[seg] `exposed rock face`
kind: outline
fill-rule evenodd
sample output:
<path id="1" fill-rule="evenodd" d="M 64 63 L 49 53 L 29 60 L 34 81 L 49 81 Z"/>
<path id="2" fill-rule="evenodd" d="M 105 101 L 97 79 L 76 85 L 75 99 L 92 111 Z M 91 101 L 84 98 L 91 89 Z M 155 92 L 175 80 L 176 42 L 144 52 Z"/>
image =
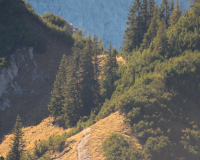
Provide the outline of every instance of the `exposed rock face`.
<path id="1" fill-rule="evenodd" d="M 22 119 L 22 125 L 27 126 L 38 124 L 41 120 L 49 115 L 47 108 L 51 94 L 56 73 L 58 70 L 59 64 L 63 53 L 69 54 L 70 52 L 65 46 L 61 45 L 57 48 L 53 45 L 49 45 L 52 46 L 47 53 L 41 54 L 33 54 L 33 48 L 17 50 L 11 57 L 9 66 L 5 68 L 0 71 L 0 133 L 0 137 L 10 132 L 15 122 L 18 113 Z"/>
<path id="2" fill-rule="evenodd" d="M 38 65 L 33 55 L 33 48 L 28 48 L 30 49 L 26 49 L 16 50 L 15 54 L 12 55 L 10 61 L 10 65 L 8 68 L 4 68 L 1 72 L 0 77 L 0 100 L 1 98 L 0 105 L 0 110 L 4 111 L 7 108 L 16 106 L 13 104 L 11 100 L 11 96 L 16 97 L 27 96 L 28 94 L 32 94 L 37 87 L 33 85 L 32 91 L 28 91 L 29 93 L 26 92 L 27 86 L 31 84 L 31 83 L 36 85 L 42 82 L 46 79 L 48 79 L 48 78 L 38 66 Z M 22 104 L 26 101 L 24 99 L 24 102 L 21 102 Z M 29 78 L 28 82 L 27 78 Z"/>
<path id="3" fill-rule="evenodd" d="M 25 61 L 24 55 L 20 53 L 19 49 L 18 51 L 15 52 L 19 52 L 16 54 L 11 56 L 10 61 L 10 66 L 7 68 L 2 69 L 0 75 L 0 99 L 1 97 L 2 101 L 0 101 L 0 110 L 4 111 L 7 107 L 10 107 L 10 102 L 8 98 L 5 97 L 7 96 L 2 96 L 3 94 L 6 95 L 8 91 L 6 90 L 10 87 L 11 90 L 11 87 L 14 92 L 11 93 L 22 94 L 22 90 L 21 90 L 20 86 L 19 86 L 13 81 L 16 76 L 17 78 L 18 74 L 18 68 L 20 67 L 21 63 Z M 33 53 L 33 48 L 30 48 L 28 52 L 32 59 Z"/>
<path id="4" fill-rule="evenodd" d="M 130 7 L 133 1 L 134 0 L 27 0 L 33 7 L 37 13 L 42 14 L 49 12 L 51 12 L 62 17 L 75 26 L 82 29 L 86 36 L 91 31 L 92 35 L 96 34 L 102 37 L 105 47 L 107 48 L 110 42 L 119 49 L 122 44 L 123 37 L 125 28 L 127 27 L 126 23 L 127 19 L 127 15 Z M 180 0 L 181 6 L 184 9 L 186 9 L 189 3 L 187 0 Z M 161 2 L 161 0 L 156 0 L 157 4 Z"/>

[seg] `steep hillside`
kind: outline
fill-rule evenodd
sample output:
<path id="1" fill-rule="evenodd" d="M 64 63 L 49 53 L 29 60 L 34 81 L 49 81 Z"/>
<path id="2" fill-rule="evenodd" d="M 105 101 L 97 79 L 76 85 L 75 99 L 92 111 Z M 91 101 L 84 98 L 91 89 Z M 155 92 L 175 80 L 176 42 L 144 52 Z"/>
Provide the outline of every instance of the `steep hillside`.
<path id="1" fill-rule="evenodd" d="M 86 156 L 86 152 L 89 157 L 94 160 L 101 160 L 105 159 L 102 149 L 102 142 L 112 133 L 120 133 L 127 137 L 131 137 L 130 127 L 123 122 L 124 116 L 119 114 L 119 112 L 116 112 L 105 118 L 96 123 L 87 129 L 67 139 L 66 140 L 65 145 L 66 145 L 62 152 L 53 151 L 45 153 L 52 159 L 58 159 L 79 160 Z M 26 151 L 33 152 L 34 145 L 36 140 L 38 141 L 47 140 L 50 136 L 62 134 L 69 131 L 71 129 L 65 130 L 55 125 L 52 125 L 53 118 L 48 118 L 44 120 L 38 125 L 29 127 L 22 129 L 25 133 L 24 139 L 26 142 Z M 9 149 L 10 137 L 11 139 L 12 135 L 7 135 L 3 141 L 0 146 L 0 155 L 5 157 Z M 86 143 L 82 143 L 83 138 L 86 134 L 90 135 L 87 138 Z M 84 149 L 77 149 L 81 144 L 81 148 L 85 148 L 86 151 L 81 151 Z M 138 143 L 136 139 L 135 138 L 135 143 Z"/>
<path id="2" fill-rule="evenodd" d="M 2 117 L 7 116 L 7 121 L 3 120 L 8 124 L 8 116 L 14 116 L 19 112 L 25 125 L 25 136 L 21 136 L 21 125 L 19 115 L 16 121 L 13 134 L 23 144 L 22 137 L 28 141 L 27 148 L 28 152 L 21 152 L 21 159 L 31 160 L 58 159 L 81 159 L 130 160 L 200 160 L 200 117 L 199 99 L 200 93 L 200 47 L 199 43 L 200 37 L 200 0 L 193 1 L 189 11 L 183 12 L 177 0 L 175 7 L 167 0 L 162 0 L 161 6 L 155 5 L 154 0 L 135 0 L 128 15 L 128 27 L 125 32 L 122 51 L 120 53 L 110 44 L 108 48 L 104 50 L 102 40 L 95 36 L 84 37 L 83 33 L 80 29 L 73 37 L 73 46 L 71 56 L 63 55 L 57 72 L 53 87 L 46 87 L 51 77 L 50 73 L 44 75 L 43 69 L 55 69 L 53 61 L 59 61 L 60 57 L 54 54 L 51 49 L 68 52 L 66 45 L 68 34 L 66 27 L 58 27 L 64 23 L 59 17 L 49 14 L 42 16 L 42 22 L 47 21 L 48 26 L 55 31 L 48 34 L 36 19 L 30 22 L 35 26 L 33 30 L 35 34 L 39 32 L 48 38 L 47 42 L 52 46 L 47 47 L 48 53 L 43 54 L 43 59 L 36 58 L 42 55 L 33 53 L 32 47 L 25 49 L 23 54 L 21 49 L 10 57 L 10 68 L 4 68 L 1 77 L 5 79 L 1 88 L 8 99 L 4 98 L 4 106 L 9 106 L 9 99 L 16 95 L 21 95 L 34 103 L 17 110 L 6 109 Z M 42 94 L 49 96 L 45 91 L 52 89 L 48 110 L 52 118 L 47 119 L 37 126 L 26 127 L 40 118 L 47 114 L 46 105 L 48 100 L 44 99 Z M 6 159 L 16 156 L 14 150 L 19 145 L 13 142 L 13 146 Z M 20 64 L 16 58 L 30 60 L 30 65 L 26 63 L 19 69 Z M 9 135 L 0 146 L 5 153 L 4 147 L 8 148 Z M 50 52 L 53 56 L 48 65 L 43 62 Z M 17 77 L 22 69 L 21 78 L 16 83 L 12 83 Z M 24 90 L 25 82 L 30 89 L 36 86 L 36 90 Z M 40 105 L 38 108 L 29 109 L 34 105 Z M 44 132 L 40 132 L 41 127 L 46 128 Z M 8 91 L 9 85 L 15 89 Z M 25 14 L 24 21 L 29 22 Z M 19 104 L 23 101 L 27 102 L 18 98 Z M 30 110 L 34 115 L 27 114 Z M 23 86 L 17 86 L 23 82 Z M 70 129 L 63 129 L 57 126 Z M 50 131 L 55 127 L 55 131 Z M 18 149 L 23 149 L 23 145 Z"/>
<path id="3" fill-rule="evenodd" d="M 32 48 L 36 45 L 30 43 L 28 49 L 26 44 L 21 44 L 12 49 L 18 48 L 17 50 L 10 52 L 4 52 L 8 55 L 1 55 L 7 57 L 8 65 L 1 69 L 0 76 L 0 108 L 1 112 L 0 123 L 0 137 L 10 132 L 12 128 L 16 118 L 17 114 L 21 113 L 20 114 L 24 125 L 26 126 L 38 124 L 43 118 L 48 116 L 49 114 L 46 107 L 49 102 L 49 99 L 55 78 L 62 55 L 71 53 L 71 45 L 62 38 L 53 33 L 53 31 L 59 31 L 55 29 L 48 28 L 48 25 L 41 21 L 37 15 L 31 10 L 27 10 L 25 6 L 22 2 L 13 2 L 11 0 L 7 1 L 1 1 L 0 5 L 6 9 L 3 5 L 7 5 L 3 2 L 9 2 L 13 5 L 17 3 L 25 9 L 25 11 L 21 13 L 15 12 L 11 13 L 16 15 L 19 23 L 20 22 L 21 26 L 25 26 L 30 34 L 29 36 L 34 35 L 39 36 L 40 39 L 44 39 L 46 43 L 44 43 L 45 50 L 40 53 L 39 54 L 35 48 Z M 10 23 L 7 19 L 9 19 L 9 15 L 8 18 L 6 19 L 1 19 L 1 25 L 4 26 L 4 29 L 8 28 L 7 29 L 6 33 L 12 35 L 12 30 L 9 31 Z M 5 10 L 5 15 L 11 14 Z M 34 42 L 40 42 L 39 40 L 35 39 Z M 8 47 L 4 44 L 4 48 Z M 20 39 L 15 39 L 18 41 Z M 10 24 L 14 25 L 13 23 Z"/>
<path id="4" fill-rule="evenodd" d="M 32 153 L 35 146 L 35 141 L 38 141 L 38 144 L 40 141 L 47 140 L 50 136 L 59 135 L 60 135 L 70 130 L 64 130 L 64 129 L 52 124 L 53 120 L 53 118 L 45 118 L 41 123 L 36 126 L 32 126 L 24 128 L 23 129 L 24 133 L 25 131 L 24 139 L 26 142 L 26 150 Z M 10 139 L 11 141 L 12 135 L 6 135 L 3 141 L 0 146 L 0 155 L 4 156 L 5 157 L 9 149 Z"/>
<path id="5" fill-rule="evenodd" d="M 112 95 L 111 99 L 104 104 L 97 117 L 101 118 L 106 116 L 113 111 L 119 110 L 127 115 L 125 122 L 129 123 L 133 127 L 132 131 L 142 145 L 144 155 L 137 159 L 141 159 L 160 160 L 191 160 L 200 160 L 200 122 L 199 116 L 200 112 L 199 104 L 200 86 L 200 81 L 199 76 L 200 72 L 199 17 L 199 13 L 200 5 L 199 1 L 193 1 L 191 8 L 183 16 L 178 4 L 171 12 L 169 7 L 167 9 L 162 6 L 167 5 L 167 1 L 163 1 L 161 8 L 154 7 L 154 11 L 151 19 L 148 18 L 142 22 L 140 15 L 144 15 L 142 6 L 148 1 L 134 1 L 129 16 L 129 28 L 126 29 L 122 55 L 128 61 L 122 69 L 122 74 L 121 79 L 115 82 L 117 86 Z M 136 154 L 133 150 L 130 153 L 131 147 L 120 148 L 116 143 L 112 147 L 106 146 L 108 159 L 124 159 L 122 158 L 132 159 L 129 153 Z M 108 144 L 116 141 L 111 138 Z M 141 8 L 137 8 L 140 2 L 142 3 Z M 162 11 L 169 14 L 164 15 Z"/>

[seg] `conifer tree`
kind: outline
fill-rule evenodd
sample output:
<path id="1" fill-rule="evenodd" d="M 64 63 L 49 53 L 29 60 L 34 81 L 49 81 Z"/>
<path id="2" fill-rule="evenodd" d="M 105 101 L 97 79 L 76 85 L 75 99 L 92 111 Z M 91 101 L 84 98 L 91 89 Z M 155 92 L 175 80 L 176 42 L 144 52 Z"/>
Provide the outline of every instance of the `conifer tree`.
<path id="1" fill-rule="evenodd" d="M 99 38 L 98 46 L 98 50 L 101 52 L 102 50 L 102 53 L 104 49 L 103 44 L 102 37 Z"/>
<path id="2" fill-rule="evenodd" d="M 81 78 L 80 84 L 81 88 L 81 96 L 80 94 L 82 101 L 83 105 L 82 112 L 85 116 L 86 115 L 90 114 L 91 108 L 93 108 L 95 106 L 94 101 L 95 100 L 94 93 L 94 83 L 95 81 L 94 76 L 94 72 L 92 54 L 92 43 L 91 36 L 90 36 L 86 38 L 85 48 L 84 46 L 83 50 L 81 66 L 81 70 L 80 74 Z"/>
<path id="3" fill-rule="evenodd" d="M 80 117 L 81 113 L 81 109 L 83 106 L 82 100 L 81 97 L 81 85 L 80 83 L 82 78 L 80 73 L 81 73 L 81 61 L 82 50 L 84 46 L 84 41 L 82 31 L 78 31 L 78 33 L 74 35 L 75 41 L 73 49 L 72 47 L 73 54 L 69 59 L 69 63 L 67 67 L 66 68 L 67 71 L 66 76 L 66 81 L 65 83 L 63 95 L 64 95 L 64 107 L 62 108 L 63 116 L 65 120 L 65 125 L 66 127 L 70 127 L 76 124 L 78 121 Z"/>
<path id="4" fill-rule="evenodd" d="M 172 13 L 170 17 L 169 22 L 170 26 L 172 26 L 177 23 L 180 17 L 181 17 L 182 11 L 180 8 L 179 4 L 179 0 L 177 0 L 176 3 L 176 4 Z"/>
<path id="5" fill-rule="evenodd" d="M 154 6 L 155 4 L 154 0 L 149 0 L 151 1 L 145 0 L 142 1 L 138 0 L 134 0 L 133 4 L 129 12 L 128 19 L 128 23 L 127 21 L 128 27 L 125 31 L 124 39 L 123 44 L 123 51 L 127 53 L 129 53 L 134 49 L 138 49 L 142 43 L 143 38 L 148 29 L 151 22 L 151 19 L 153 15 Z"/>
<path id="6" fill-rule="evenodd" d="M 100 93 L 99 95 L 100 91 L 99 78 L 99 76 L 100 74 L 98 62 L 98 54 L 99 56 L 102 52 L 102 49 L 99 48 L 99 45 L 98 36 L 95 35 L 93 39 L 93 43 L 92 41 L 93 45 L 92 47 L 93 51 L 92 50 L 93 54 L 93 62 L 94 68 L 93 66 L 94 70 L 94 87 L 95 105 L 97 105 L 99 101 L 100 97 Z"/>
<path id="7" fill-rule="evenodd" d="M 106 52 L 107 52 L 104 63 L 105 63 L 103 67 L 103 72 L 104 70 L 102 77 L 102 87 L 101 87 L 103 91 L 102 96 L 103 94 L 103 97 L 110 99 L 113 91 L 114 91 L 114 82 L 116 78 L 116 71 L 115 73 L 117 66 L 116 59 L 117 51 L 114 47 L 114 49 L 112 48 L 112 44 L 110 44 L 109 47 Z"/>
<path id="8" fill-rule="evenodd" d="M 159 13 L 158 11 L 158 7 L 156 4 L 156 6 L 153 13 L 153 17 L 152 17 L 150 25 L 147 32 L 144 36 L 143 42 L 141 46 L 143 48 L 141 49 L 145 49 L 148 48 L 150 44 L 156 35 L 157 33 L 159 20 L 158 13 Z"/>
<path id="9" fill-rule="evenodd" d="M 141 4 L 140 0 L 134 0 L 129 12 L 128 17 L 128 23 L 127 21 L 128 28 L 126 28 L 124 37 L 123 46 L 123 51 L 130 53 L 132 50 L 137 48 L 138 46 L 139 48 L 140 43 L 142 40 L 142 36 L 140 31 L 141 21 Z"/>
<path id="10" fill-rule="evenodd" d="M 78 120 L 79 120 L 80 116 L 85 116 L 90 114 L 91 110 L 91 108 L 95 107 L 95 80 L 95 72 L 94 70 L 95 66 L 93 61 L 94 55 L 93 41 L 91 40 L 91 36 L 87 37 L 89 38 L 84 38 L 80 33 L 79 35 L 75 35 L 75 43 L 73 49 L 73 53 L 72 57 L 67 68 L 67 74 L 66 82 L 64 88 L 64 97 L 65 97 L 63 110 L 63 115 L 65 120 L 65 124 L 67 127 L 75 125 Z"/>
<path id="11" fill-rule="evenodd" d="M 6 157 L 6 160 L 20 160 L 24 153 L 25 141 L 24 143 L 23 136 L 24 134 L 22 130 L 22 126 L 20 117 L 18 114 L 13 130 L 14 138 L 13 136 L 12 141 L 13 141 L 10 146 L 11 150 L 8 153 Z"/>
<path id="12" fill-rule="evenodd" d="M 170 4 L 168 0 L 162 0 L 162 2 L 160 8 L 160 18 L 162 22 L 162 19 L 165 23 L 166 27 L 170 26 L 169 25 L 169 21 L 170 13 L 171 10 L 170 9 Z"/>
<path id="13" fill-rule="evenodd" d="M 199 27 L 200 29 L 199 25 L 200 26 L 199 22 L 200 24 L 199 20 L 200 12 L 199 7 L 200 9 L 200 1 L 196 1 L 195 6 L 193 8 L 195 15 L 196 25 L 198 37 L 198 40 L 196 41 L 199 41 Z"/>
<path id="14" fill-rule="evenodd" d="M 53 117 L 55 118 L 55 120 L 61 123 L 62 119 L 61 114 L 62 116 L 62 109 L 64 101 L 63 91 L 66 79 L 66 69 L 68 62 L 66 55 L 64 54 L 60 63 L 59 70 L 57 73 L 55 82 L 54 83 L 54 87 L 52 92 L 51 93 L 52 96 L 50 100 L 50 104 L 48 105 L 48 109 Z"/>
<path id="15" fill-rule="evenodd" d="M 78 121 L 80 117 L 80 114 L 79 93 L 76 76 L 75 74 L 76 72 L 75 60 L 71 57 L 70 59 L 69 57 L 69 63 L 66 69 L 67 70 L 66 79 L 66 80 L 63 93 L 64 97 L 64 102 L 62 110 L 63 116 L 64 121 L 65 119 L 65 126 L 68 127 L 74 126 Z M 74 53 L 75 55 L 75 52 Z"/>
<path id="16" fill-rule="evenodd" d="M 149 0 L 148 3 L 149 7 L 148 8 L 148 12 L 151 19 L 153 16 L 155 5 L 155 0 Z"/>
<path id="17" fill-rule="evenodd" d="M 141 35 L 143 39 L 143 36 L 146 32 L 148 28 L 148 26 L 150 23 L 150 18 L 151 18 L 149 13 L 148 10 L 149 5 L 148 4 L 148 0 L 143 0 L 141 7 L 141 25 L 142 29 L 140 30 L 142 31 Z"/>
<path id="18" fill-rule="evenodd" d="M 166 32 L 166 25 L 164 21 L 161 21 L 159 25 L 159 27 L 157 33 L 155 42 L 154 47 L 155 50 L 159 51 L 159 53 L 164 54 L 165 50 L 166 51 L 168 44 Z"/>
<path id="19" fill-rule="evenodd" d="M 2 156 L 1 155 L 0 160 L 4 160 L 4 157 Z"/>

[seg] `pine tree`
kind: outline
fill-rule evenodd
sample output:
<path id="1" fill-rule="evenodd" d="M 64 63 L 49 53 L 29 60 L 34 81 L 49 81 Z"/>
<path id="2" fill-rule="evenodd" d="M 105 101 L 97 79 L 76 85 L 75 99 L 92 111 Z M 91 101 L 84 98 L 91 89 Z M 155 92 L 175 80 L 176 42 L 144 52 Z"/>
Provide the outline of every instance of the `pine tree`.
<path id="1" fill-rule="evenodd" d="M 55 82 L 54 83 L 54 87 L 52 93 L 51 91 L 52 98 L 51 96 L 50 102 L 48 106 L 48 109 L 53 117 L 55 118 L 55 121 L 59 121 L 57 122 L 62 123 L 62 109 L 64 101 L 63 91 L 66 80 L 66 69 L 68 62 L 66 55 L 64 54 L 60 63 L 59 70 L 57 73 Z"/>
<path id="2" fill-rule="evenodd" d="M 158 51 L 159 51 L 160 54 L 164 54 L 167 49 L 168 44 L 166 32 L 166 25 L 164 21 L 161 21 L 159 25 L 158 32 L 157 30 L 156 40 L 154 45 L 154 49 Z"/>
<path id="3" fill-rule="evenodd" d="M 92 39 L 91 41 L 91 36 L 85 38 L 81 35 L 75 35 L 75 43 L 73 49 L 73 54 L 71 59 L 67 68 L 67 75 L 66 82 L 64 88 L 64 97 L 65 97 L 63 110 L 65 122 L 65 124 L 67 127 L 75 125 L 81 116 L 86 116 L 90 114 L 92 108 L 95 107 L 95 103 L 96 99 L 95 95 L 95 87 L 96 83 L 95 74 L 94 68 L 95 68 L 93 55 L 98 53 L 93 53 L 94 51 L 93 44 L 94 46 Z"/>
<path id="4" fill-rule="evenodd" d="M 18 114 L 13 130 L 14 138 L 13 136 L 12 141 L 13 141 L 10 146 L 11 150 L 8 153 L 6 157 L 7 160 L 21 160 L 19 159 L 23 156 L 25 149 L 24 151 L 25 143 L 23 139 L 23 136 L 24 134 L 22 130 L 22 126 L 20 117 Z"/>
<path id="5" fill-rule="evenodd" d="M 154 6 L 155 4 L 154 0 L 149 0 L 151 1 L 145 0 L 142 1 L 138 0 L 134 0 L 134 2 L 129 12 L 128 19 L 128 23 L 127 21 L 128 27 L 125 31 L 124 39 L 123 44 L 123 51 L 127 53 L 129 53 L 134 49 L 138 49 L 142 43 L 143 39 L 144 36 L 148 29 L 151 22 L 151 19 L 153 15 Z"/>
<path id="6" fill-rule="evenodd" d="M 153 16 L 155 5 L 155 0 L 149 0 L 148 3 L 149 7 L 148 8 L 148 12 L 151 19 Z"/>
<path id="7" fill-rule="evenodd" d="M 147 49 L 152 41 L 156 35 L 157 33 L 159 20 L 158 13 L 158 7 L 157 4 L 154 10 L 153 17 L 152 17 L 150 25 L 147 32 L 144 37 L 143 42 L 141 46 L 142 49 Z"/>
<path id="8" fill-rule="evenodd" d="M 92 42 L 93 46 L 92 45 L 93 58 L 94 78 L 94 88 L 95 104 L 96 106 L 99 102 L 100 98 L 100 93 L 99 95 L 100 91 L 99 78 L 100 73 L 98 61 L 98 54 L 99 56 L 102 52 L 102 49 L 99 48 L 99 43 L 98 36 L 95 35 Z"/>
<path id="9" fill-rule="evenodd" d="M 4 157 L 2 156 L 1 155 L 0 160 L 4 160 Z"/>
<path id="10" fill-rule="evenodd" d="M 160 18 L 162 22 L 162 19 L 165 23 L 166 27 L 170 26 L 169 25 L 169 18 L 171 14 L 170 15 L 171 11 L 170 8 L 170 4 L 168 0 L 162 0 L 161 6 L 160 9 Z"/>
<path id="11" fill-rule="evenodd" d="M 123 51 L 127 53 L 129 53 L 134 49 L 138 48 L 139 47 L 142 40 L 142 36 L 140 31 L 141 23 L 141 4 L 140 0 L 134 0 L 133 4 L 130 9 L 128 16 L 128 23 L 127 21 L 128 28 L 126 28 L 124 37 L 123 46 Z"/>
<path id="12" fill-rule="evenodd" d="M 101 93 L 105 98 L 110 99 L 112 94 L 114 90 L 114 81 L 115 81 L 117 76 L 116 75 L 117 62 L 116 61 L 117 50 L 112 48 L 112 44 L 110 44 L 109 47 L 106 52 L 107 52 L 104 63 L 103 70 L 102 80 L 101 87 L 102 93 Z"/>
<path id="13" fill-rule="evenodd" d="M 102 37 L 99 38 L 98 46 L 98 50 L 101 52 L 102 51 L 103 53 L 104 49 L 103 44 Z"/>
<path id="14" fill-rule="evenodd" d="M 92 43 L 91 36 L 90 36 L 86 38 L 85 48 L 84 46 L 83 50 L 81 66 L 81 70 L 80 74 L 81 78 L 80 84 L 81 88 L 81 96 L 80 94 L 82 101 L 83 105 L 82 112 L 83 115 L 87 115 L 90 114 L 91 108 L 95 107 L 95 102 L 94 104 L 95 99 L 94 94 L 94 86 L 95 80 L 94 75 L 94 71 L 92 55 Z"/>
<path id="15" fill-rule="evenodd" d="M 141 25 L 142 29 L 140 30 L 142 31 L 141 35 L 143 39 L 143 35 L 147 32 L 148 26 L 150 23 L 150 18 L 151 18 L 149 13 L 148 10 L 148 0 L 143 0 L 141 7 Z"/>
<path id="16" fill-rule="evenodd" d="M 172 26 L 177 23 L 180 17 L 181 17 L 182 11 L 179 6 L 179 0 L 177 0 L 176 3 L 176 4 L 172 13 L 170 17 L 169 22 L 170 26 Z"/>
<path id="17" fill-rule="evenodd" d="M 77 87 L 78 87 L 78 82 L 76 78 L 76 65 L 75 61 L 72 57 L 70 58 L 69 59 L 69 63 L 67 67 L 66 81 L 65 84 L 63 93 L 64 97 L 64 102 L 62 110 L 63 116 L 64 121 L 65 119 L 65 126 L 67 127 L 71 127 L 75 125 L 78 121 L 80 117 L 80 114 L 79 91 Z M 75 52 L 74 53 L 75 55 Z"/>
<path id="18" fill-rule="evenodd" d="M 200 29 L 199 25 L 200 26 L 199 22 L 200 8 L 199 10 L 200 6 L 200 1 L 198 0 L 196 0 L 195 7 L 194 5 L 193 9 L 195 16 L 196 25 L 198 37 L 197 41 L 199 41 L 199 27 Z"/>
<path id="19" fill-rule="evenodd" d="M 84 40 L 83 36 L 82 31 L 80 31 L 74 35 L 75 41 L 73 49 L 72 47 L 73 54 L 69 59 L 69 63 L 66 68 L 67 72 L 66 73 L 66 80 L 63 93 L 64 97 L 64 104 L 62 109 L 63 115 L 64 120 L 65 118 L 65 126 L 68 127 L 74 126 L 78 121 L 80 118 L 81 113 L 81 109 L 83 106 L 82 100 L 81 97 L 81 84 L 80 86 L 81 78 L 81 61 L 82 50 L 84 46 Z"/>

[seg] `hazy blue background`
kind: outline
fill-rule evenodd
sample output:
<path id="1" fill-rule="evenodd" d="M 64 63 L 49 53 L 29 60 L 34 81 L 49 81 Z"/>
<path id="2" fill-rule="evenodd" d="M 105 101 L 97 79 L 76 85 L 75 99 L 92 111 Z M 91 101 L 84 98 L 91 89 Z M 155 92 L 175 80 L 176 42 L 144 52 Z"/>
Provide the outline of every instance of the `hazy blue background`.
<path id="1" fill-rule="evenodd" d="M 96 34 L 102 37 L 105 47 L 107 48 L 110 42 L 119 49 L 121 47 L 125 28 L 126 28 L 127 15 L 130 7 L 133 1 L 134 0 L 26 0 L 31 4 L 36 11 L 38 13 L 41 15 L 48 12 L 51 12 L 62 17 L 75 26 L 82 29 L 86 37 L 90 31 L 92 35 Z M 180 0 L 180 4 L 184 11 L 190 3 L 186 0 Z M 156 0 L 157 4 L 161 2 L 161 0 Z"/>

